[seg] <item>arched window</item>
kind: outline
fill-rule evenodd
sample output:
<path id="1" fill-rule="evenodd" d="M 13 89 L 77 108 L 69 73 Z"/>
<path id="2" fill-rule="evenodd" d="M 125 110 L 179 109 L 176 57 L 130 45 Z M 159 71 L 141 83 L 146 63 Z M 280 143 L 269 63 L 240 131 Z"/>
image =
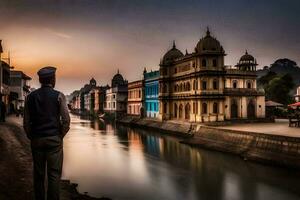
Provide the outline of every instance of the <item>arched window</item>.
<path id="1" fill-rule="evenodd" d="M 247 88 L 250 89 L 252 88 L 252 85 L 250 81 L 248 81 L 247 84 Z"/>
<path id="2" fill-rule="evenodd" d="M 206 67 L 207 66 L 207 62 L 206 59 L 202 59 L 202 67 Z"/>
<path id="3" fill-rule="evenodd" d="M 174 92 L 177 92 L 177 88 L 175 84 L 174 87 Z"/>
<path id="4" fill-rule="evenodd" d="M 174 105 L 174 117 L 177 118 L 178 107 L 176 103 Z"/>
<path id="5" fill-rule="evenodd" d="M 218 89 L 218 81 L 219 80 L 215 79 L 213 81 L 213 89 L 216 90 Z"/>
<path id="6" fill-rule="evenodd" d="M 193 90 L 196 90 L 196 81 L 194 79 L 193 84 Z"/>
<path id="7" fill-rule="evenodd" d="M 206 103 L 202 103 L 202 114 L 207 114 L 207 104 Z"/>
<path id="8" fill-rule="evenodd" d="M 213 59 L 213 67 L 217 67 L 217 60 L 215 59 Z"/>
<path id="9" fill-rule="evenodd" d="M 236 89 L 237 87 L 237 81 L 235 79 L 233 82 L 233 88 Z"/>
<path id="10" fill-rule="evenodd" d="M 191 87 L 190 88 L 190 83 L 188 81 L 186 87 L 187 91 L 190 91 Z"/>
<path id="11" fill-rule="evenodd" d="M 167 84 L 164 84 L 163 87 L 163 93 L 166 93 L 167 91 Z"/>
<path id="12" fill-rule="evenodd" d="M 180 92 L 183 91 L 183 85 L 184 84 L 180 83 Z"/>
<path id="13" fill-rule="evenodd" d="M 206 90 L 207 88 L 207 81 L 202 81 L 202 90 Z"/>
<path id="14" fill-rule="evenodd" d="M 218 113 L 218 103 L 216 102 L 214 102 L 213 107 L 213 113 L 216 114 Z"/>

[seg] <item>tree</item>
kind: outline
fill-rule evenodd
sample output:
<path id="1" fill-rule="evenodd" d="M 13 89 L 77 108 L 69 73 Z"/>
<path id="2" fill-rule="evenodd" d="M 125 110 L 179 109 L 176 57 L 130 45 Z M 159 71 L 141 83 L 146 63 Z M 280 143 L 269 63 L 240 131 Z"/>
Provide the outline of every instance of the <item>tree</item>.
<path id="1" fill-rule="evenodd" d="M 292 102 L 293 100 L 292 96 L 289 94 L 295 85 L 292 78 L 289 74 L 286 74 L 282 76 L 276 76 L 267 84 L 265 86 L 266 95 L 267 99 L 284 104 L 288 104 Z"/>

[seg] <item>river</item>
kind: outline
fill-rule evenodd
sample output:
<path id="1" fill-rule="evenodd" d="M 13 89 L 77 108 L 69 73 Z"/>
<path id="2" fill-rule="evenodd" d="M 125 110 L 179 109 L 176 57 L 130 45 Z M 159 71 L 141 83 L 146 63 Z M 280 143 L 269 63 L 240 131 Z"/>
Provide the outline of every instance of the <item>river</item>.
<path id="1" fill-rule="evenodd" d="M 64 141 L 64 157 L 63 178 L 79 184 L 78 188 L 81 193 L 88 192 L 90 196 L 99 197 L 105 196 L 117 200 L 217 200 L 221 199 L 228 200 L 300 200 L 300 172 L 298 171 L 261 165 L 243 160 L 236 156 L 223 153 L 194 148 L 179 143 L 179 139 L 147 130 L 135 129 L 119 126 L 101 121 L 90 121 L 72 115 L 71 129 Z"/>

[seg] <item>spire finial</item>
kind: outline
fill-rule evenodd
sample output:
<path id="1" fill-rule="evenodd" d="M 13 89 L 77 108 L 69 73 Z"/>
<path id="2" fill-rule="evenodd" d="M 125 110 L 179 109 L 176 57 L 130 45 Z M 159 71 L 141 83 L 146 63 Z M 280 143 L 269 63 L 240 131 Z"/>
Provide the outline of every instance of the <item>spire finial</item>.
<path id="1" fill-rule="evenodd" d="M 247 48 L 245 54 L 248 55 Z"/>
<path id="2" fill-rule="evenodd" d="M 117 74 L 119 74 L 119 68 L 117 71 Z"/>
<path id="3" fill-rule="evenodd" d="M 207 28 L 206 35 L 209 36 L 210 36 L 210 31 L 208 25 Z"/>
<path id="4" fill-rule="evenodd" d="M 186 48 L 186 55 L 188 55 L 188 50 Z"/>
<path id="5" fill-rule="evenodd" d="M 173 40 L 173 49 L 177 48 L 176 47 L 175 40 Z"/>

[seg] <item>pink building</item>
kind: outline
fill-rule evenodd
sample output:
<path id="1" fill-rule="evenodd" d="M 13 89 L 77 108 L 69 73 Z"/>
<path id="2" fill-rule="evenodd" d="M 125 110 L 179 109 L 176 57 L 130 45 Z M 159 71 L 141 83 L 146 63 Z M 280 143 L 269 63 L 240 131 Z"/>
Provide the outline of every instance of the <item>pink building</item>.
<path id="1" fill-rule="evenodd" d="M 130 115 L 135 115 L 140 116 L 142 112 L 143 104 L 143 81 L 141 80 L 137 81 L 136 81 L 129 83 L 128 84 L 128 97 L 127 114 Z"/>

